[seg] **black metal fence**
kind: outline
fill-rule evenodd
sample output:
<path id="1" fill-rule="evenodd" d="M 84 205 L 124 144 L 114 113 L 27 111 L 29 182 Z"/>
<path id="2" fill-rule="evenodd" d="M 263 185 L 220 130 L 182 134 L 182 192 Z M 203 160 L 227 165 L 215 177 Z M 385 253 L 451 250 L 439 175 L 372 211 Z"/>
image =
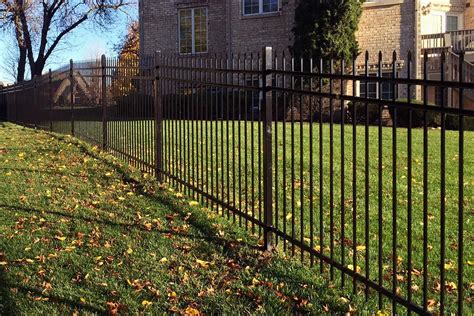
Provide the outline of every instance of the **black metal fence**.
<path id="1" fill-rule="evenodd" d="M 355 59 L 350 63 L 289 57 L 266 48 L 261 53 L 226 56 L 201 56 L 185 57 L 160 55 L 139 60 L 103 58 L 99 61 L 76 63 L 26 83 L 2 89 L 0 95 L 10 121 L 63 133 L 70 133 L 96 144 L 198 200 L 205 206 L 261 237 L 266 249 L 276 248 L 314 267 L 335 284 L 352 290 L 352 299 L 373 311 L 379 309 L 399 313 L 439 314 L 473 312 L 474 255 L 472 226 L 474 207 L 474 131 L 474 86 L 469 75 L 465 75 L 463 55 L 457 57 L 455 65 L 444 53 L 427 55 L 421 58 L 423 80 L 414 78 L 416 57 L 409 53 L 399 60 L 395 54 L 386 62 L 380 53 L 372 65 L 368 53 L 360 64 Z M 431 62 L 437 65 L 436 81 L 429 79 Z"/>

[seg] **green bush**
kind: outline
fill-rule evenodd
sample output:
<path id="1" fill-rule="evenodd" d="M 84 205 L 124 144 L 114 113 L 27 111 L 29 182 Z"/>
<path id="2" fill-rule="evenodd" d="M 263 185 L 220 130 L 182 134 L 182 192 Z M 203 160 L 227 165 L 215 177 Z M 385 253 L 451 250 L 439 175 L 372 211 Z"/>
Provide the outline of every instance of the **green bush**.
<path id="1" fill-rule="evenodd" d="M 365 124 L 366 120 L 366 103 L 364 102 L 349 102 L 348 105 L 348 112 L 351 117 L 353 116 L 354 107 L 355 105 L 356 115 L 356 123 L 361 124 Z M 379 114 L 379 107 L 377 104 L 369 103 L 367 104 L 368 108 L 368 120 L 369 125 L 373 125 L 377 123 L 378 122 Z"/>
<path id="2" fill-rule="evenodd" d="M 410 109 L 397 107 L 397 126 L 402 127 L 409 127 L 409 115 Z M 427 122 L 427 126 L 436 127 L 441 125 L 441 116 L 439 112 L 427 111 L 426 116 Z M 412 127 L 422 127 L 424 124 L 424 110 L 412 110 Z M 389 107 L 390 114 L 393 122 L 394 114 L 394 107 Z M 416 104 L 421 105 L 424 103 L 419 100 L 411 100 L 411 104 Z M 408 102 L 408 99 L 398 99 L 397 102 Z M 428 105 L 433 105 L 432 103 Z"/>
<path id="3" fill-rule="evenodd" d="M 458 130 L 459 128 L 459 124 L 460 122 L 459 117 L 460 116 L 448 114 L 450 115 L 446 115 L 446 128 L 452 130 Z M 464 117 L 464 125 L 463 127 L 465 131 L 474 131 L 474 117 Z"/>

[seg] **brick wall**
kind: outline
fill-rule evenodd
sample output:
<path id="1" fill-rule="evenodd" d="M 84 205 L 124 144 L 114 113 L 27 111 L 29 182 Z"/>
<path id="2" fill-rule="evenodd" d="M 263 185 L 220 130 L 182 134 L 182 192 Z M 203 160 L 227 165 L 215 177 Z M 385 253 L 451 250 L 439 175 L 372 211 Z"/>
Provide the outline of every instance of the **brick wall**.
<path id="1" fill-rule="evenodd" d="M 225 29 L 226 19 L 226 6 L 225 2 L 218 0 L 140 0 L 141 44 L 141 49 L 143 54 L 152 54 L 156 51 L 159 50 L 165 53 L 178 53 L 178 10 L 181 9 L 195 7 L 208 7 L 208 44 L 210 53 L 218 53 L 225 52 L 226 46 L 221 44 L 226 42 L 226 33 Z"/>
<path id="2" fill-rule="evenodd" d="M 474 29 L 474 1 L 472 0 L 466 0 L 466 8 L 464 12 L 464 28 L 467 29 Z"/>
<path id="3" fill-rule="evenodd" d="M 178 53 L 178 17 L 177 13 L 180 8 L 206 6 L 208 10 L 208 54 L 223 53 L 256 52 L 261 50 L 263 46 L 271 46 L 280 51 L 288 48 L 292 42 L 292 30 L 296 0 L 281 0 L 281 12 L 266 15 L 248 16 L 242 16 L 242 0 L 139 0 L 141 39 L 141 48 L 142 54 L 151 54 L 158 50 L 167 53 Z"/>
<path id="4" fill-rule="evenodd" d="M 389 5 L 367 6 L 364 7 L 358 31 L 356 35 L 361 50 L 369 52 L 369 64 L 376 64 L 378 59 L 378 52 L 381 51 L 384 57 L 383 61 L 388 62 L 392 60 L 392 55 L 393 51 L 397 52 L 398 59 L 402 61 L 406 61 L 407 52 L 414 49 L 414 37 L 415 33 L 413 0 L 408 0 L 402 3 Z M 360 54 L 358 62 L 363 64 L 364 54 Z"/>
<path id="5" fill-rule="evenodd" d="M 415 10 L 414 6 L 415 0 L 406 0 L 404 1 L 387 1 L 386 4 L 368 5 L 364 5 L 363 12 L 356 35 L 360 48 L 362 52 L 357 61 L 358 66 L 364 65 L 365 51 L 369 52 L 369 63 L 372 67 L 377 65 L 379 51 L 381 51 L 383 56 L 382 62 L 386 65 L 386 70 L 390 72 L 393 52 L 397 52 L 398 73 L 400 77 L 407 77 L 407 55 L 408 51 L 412 51 L 413 57 L 417 56 L 415 52 Z M 406 97 L 406 92 L 404 87 L 399 87 L 399 97 Z M 415 59 L 413 58 L 413 63 L 412 70 L 416 70 Z M 413 72 L 411 76 L 416 76 Z M 373 71 L 377 71 L 374 67 Z"/>
<path id="6" fill-rule="evenodd" d="M 260 51 L 263 46 L 271 46 L 277 51 L 287 50 L 289 46 L 293 43 L 292 29 L 294 22 L 295 0 L 280 0 L 280 12 L 266 15 L 248 16 L 243 16 L 242 11 L 242 0 L 231 0 L 230 11 L 230 50 L 235 53 L 249 51 Z"/>

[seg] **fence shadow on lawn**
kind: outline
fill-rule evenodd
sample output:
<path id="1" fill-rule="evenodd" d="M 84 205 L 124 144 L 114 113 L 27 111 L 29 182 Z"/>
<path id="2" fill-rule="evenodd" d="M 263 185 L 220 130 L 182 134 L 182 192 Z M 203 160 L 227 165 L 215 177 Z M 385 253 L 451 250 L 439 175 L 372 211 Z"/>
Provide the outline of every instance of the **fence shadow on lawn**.
<path id="1" fill-rule="evenodd" d="M 226 238 L 217 236 L 218 229 L 213 226 L 213 221 L 209 221 L 206 216 L 189 216 L 186 209 L 165 192 L 151 193 L 146 189 L 144 184 L 134 179 L 120 166 L 90 151 L 85 147 L 79 146 L 83 152 L 114 168 L 119 174 L 123 182 L 133 185 L 137 193 L 141 194 L 146 198 L 167 206 L 171 214 L 177 214 L 181 218 L 187 217 L 188 224 L 196 229 L 197 234 L 178 233 L 170 230 L 153 231 L 157 234 L 171 234 L 193 239 L 199 239 L 204 242 L 197 250 L 205 256 L 211 255 L 212 249 L 222 249 L 222 255 L 228 260 L 232 260 L 243 266 L 251 266 L 259 269 L 262 279 L 275 279 L 285 283 L 288 289 L 300 289 L 303 284 L 317 293 L 324 293 L 328 288 L 317 279 L 311 279 L 304 275 L 304 270 L 299 270 L 297 274 L 294 269 L 288 269 L 288 264 L 278 264 L 269 266 L 269 261 L 273 257 L 264 255 L 255 256 L 255 251 L 262 248 L 245 242 L 234 240 L 231 234 L 226 234 Z M 14 290 L 24 294 L 36 295 L 47 298 L 49 302 L 65 305 L 73 309 L 92 312 L 101 315 L 107 314 L 104 310 L 89 304 L 50 294 L 43 293 L 41 289 L 8 282 L 4 270 L 0 270 L 0 315 L 17 315 L 14 303 L 10 297 L 10 291 Z M 150 233 L 141 226 L 134 223 L 118 222 L 114 220 L 106 220 L 70 214 L 56 210 L 44 210 L 13 205 L 0 204 L 0 209 L 38 214 L 45 213 L 59 217 L 64 217 L 74 220 L 85 221 L 96 224 L 112 226 L 121 229 L 139 229 L 146 233 Z M 300 311 L 296 300 L 292 306 L 295 313 Z"/>
<path id="2" fill-rule="evenodd" d="M 17 315 L 16 308 L 15 304 L 13 302 L 10 297 L 10 293 L 11 289 L 8 285 L 7 282 L 5 272 L 3 269 L 0 269 L 0 315 Z"/>

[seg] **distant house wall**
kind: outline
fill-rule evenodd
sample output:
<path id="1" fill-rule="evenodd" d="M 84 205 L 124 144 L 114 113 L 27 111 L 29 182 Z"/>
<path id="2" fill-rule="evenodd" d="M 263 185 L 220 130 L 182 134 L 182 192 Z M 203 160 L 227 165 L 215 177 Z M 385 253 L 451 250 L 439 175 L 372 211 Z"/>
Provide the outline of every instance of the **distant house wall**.
<path id="1" fill-rule="evenodd" d="M 264 15 L 248 16 L 244 16 L 242 10 L 242 0 L 229 0 L 230 6 L 229 19 L 230 23 L 229 38 L 231 52 L 237 53 L 246 51 L 253 52 L 257 52 L 261 50 L 263 46 L 271 46 L 275 50 L 280 52 L 289 48 L 293 42 L 293 35 L 292 30 L 294 23 L 294 19 L 296 4 L 296 0 L 280 0 L 280 12 Z"/>
<path id="2" fill-rule="evenodd" d="M 396 66 L 398 76 L 407 77 L 407 55 L 410 50 L 413 54 L 412 76 L 415 77 L 416 62 L 415 58 L 417 48 L 415 44 L 416 31 L 415 18 L 415 0 L 386 0 L 377 2 L 366 2 L 363 6 L 363 12 L 356 35 L 361 52 L 357 60 L 358 65 L 362 71 L 365 71 L 365 52 L 369 52 L 369 58 L 368 63 L 370 68 L 369 73 L 377 72 L 377 67 L 380 51 L 383 55 L 382 62 L 384 68 L 383 72 L 391 72 L 391 66 L 393 58 L 393 52 L 396 52 L 397 61 Z M 398 92 L 398 97 L 406 97 L 406 87 L 399 87 Z"/>
<path id="3" fill-rule="evenodd" d="M 270 46 L 279 51 L 286 50 L 293 43 L 292 29 L 294 21 L 295 0 L 280 0 L 280 12 L 251 16 L 244 16 L 242 10 L 242 0 L 139 0 L 141 54 L 147 55 L 152 54 L 156 51 L 161 51 L 165 53 L 178 53 L 178 10 L 185 8 L 208 7 L 208 54 L 256 52 L 265 46 Z"/>

